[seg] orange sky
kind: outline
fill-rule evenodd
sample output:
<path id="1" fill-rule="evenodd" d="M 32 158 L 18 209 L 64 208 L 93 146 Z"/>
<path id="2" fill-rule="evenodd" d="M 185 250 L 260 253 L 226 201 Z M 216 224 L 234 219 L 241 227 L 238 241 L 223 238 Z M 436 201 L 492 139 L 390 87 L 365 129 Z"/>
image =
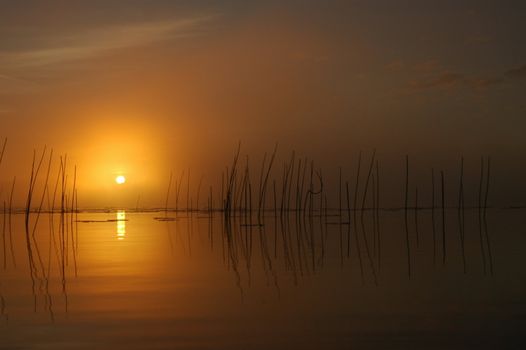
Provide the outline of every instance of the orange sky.
<path id="1" fill-rule="evenodd" d="M 419 159 L 451 157 L 455 165 L 460 154 L 472 157 L 474 170 L 481 153 L 498 158 L 509 179 L 503 182 L 517 185 L 526 169 L 516 161 L 524 156 L 525 69 L 526 53 L 520 36 L 525 26 L 518 16 L 520 1 L 507 8 L 490 3 L 482 6 L 477 2 L 434 4 L 411 2 L 401 7 L 388 2 L 304 1 L 288 3 L 203 2 L 135 1 L 103 1 L 75 4 L 65 1 L 15 3 L 4 6 L 0 18 L 0 137 L 9 137 L 9 146 L 0 173 L 3 197 L 14 175 L 26 186 L 33 150 L 52 146 L 57 154 L 66 152 L 79 169 L 79 190 L 85 206 L 134 205 L 139 195 L 146 205 L 162 205 L 170 170 L 177 174 L 190 167 L 198 180 L 201 175 L 215 186 L 239 139 L 243 141 L 243 150 L 258 159 L 278 141 L 285 158 L 293 148 L 334 172 L 338 165 L 348 166 L 352 154 L 375 147 L 388 159 L 402 159 L 406 152 Z M 113 178 L 118 173 L 128 174 L 126 189 L 114 187 Z M 17 200 L 24 201 L 22 187 Z"/>

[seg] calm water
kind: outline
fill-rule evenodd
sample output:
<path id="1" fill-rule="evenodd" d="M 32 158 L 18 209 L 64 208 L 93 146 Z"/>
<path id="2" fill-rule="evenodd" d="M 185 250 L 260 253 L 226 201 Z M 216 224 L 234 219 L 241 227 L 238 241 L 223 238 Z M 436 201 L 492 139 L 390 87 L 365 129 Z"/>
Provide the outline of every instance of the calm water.
<path id="1" fill-rule="evenodd" d="M 11 228 L 6 218 L 0 250 L 0 349 L 378 349 L 523 349 L 526 345 L 526 211 L 488 210 L 487 225 L 479 221 L 478 210 L 466 211 L 463 250 L 456 209 L 446 211 L 446 256 L 444 265 L 441 214 L 437 212 L 434 241 L 430 213 L 422 210 L 418 215 L 418 235 L 413 211 L 409 218 L 410 277 L 403 212 L 381 212 L 378 222 L 365 213 L 363 225 L 339 225 L 336 217 L 281 221 L 270 214 L 263 227 L 245 225 L 237 219 L 226 225 L 218 214 L 212 219 L 200 214 L 171 221 L 154 220 L 160 213 L 80 213 L 77 222 L 67 220 L 61 225 L 60 215 L 41 215 L 36 231 L 26 234 L 23 215 L 12 216 Z"/>

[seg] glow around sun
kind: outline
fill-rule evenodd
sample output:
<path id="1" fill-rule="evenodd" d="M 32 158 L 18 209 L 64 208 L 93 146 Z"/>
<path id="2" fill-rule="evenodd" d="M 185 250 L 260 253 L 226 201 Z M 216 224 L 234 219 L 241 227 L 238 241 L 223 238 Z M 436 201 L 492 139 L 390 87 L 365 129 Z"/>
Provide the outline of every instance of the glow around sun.
<path id="1" fill-rule="evenodd" d="M 121 175 L 120 175 L 115 178 L 115 182 L 120 185 L 125 183 L 126 181 L 126 180 L 125 176 Z"/>

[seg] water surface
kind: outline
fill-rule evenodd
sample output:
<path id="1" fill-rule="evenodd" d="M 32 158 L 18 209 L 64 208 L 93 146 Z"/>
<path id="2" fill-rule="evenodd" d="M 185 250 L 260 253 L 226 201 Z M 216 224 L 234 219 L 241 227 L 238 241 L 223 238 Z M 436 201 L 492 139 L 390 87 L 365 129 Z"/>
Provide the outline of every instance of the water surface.
<path id="1" fill-rule="evenodd" d="M 129 212 L 81 213 L 76 217 L 42 214 L 33 233 L 34 216 L 26 235 L 23 215 L 13 215 L 11 225 L 5 220 L 0 277 L 0 349 L 377 349 L 466 349 L 524 348 L 526 332 L 526 292 L 524 210 L 488 210 L 487 220 L 480 222 L 478 210 L 466 210 L 463 230 L 459 224 L 456 210 L 447 210 L 445 233 L 438 212 L 433 235 L 431 213 L 422 209 L 416 221 L 412 212 L 406 237 L 403 211 L 381 211 L 378 218 L 366 212 L 362 222 L 341 223 L 337 216 L 305 218 L 293 215 L 283 219 L 269 212 L 262 227 L 239 217 L 227 222 L 217 212 L 212 219 L 203 213 L 179 213 L 176 221 L 155 220 L 166 214 Z"/>

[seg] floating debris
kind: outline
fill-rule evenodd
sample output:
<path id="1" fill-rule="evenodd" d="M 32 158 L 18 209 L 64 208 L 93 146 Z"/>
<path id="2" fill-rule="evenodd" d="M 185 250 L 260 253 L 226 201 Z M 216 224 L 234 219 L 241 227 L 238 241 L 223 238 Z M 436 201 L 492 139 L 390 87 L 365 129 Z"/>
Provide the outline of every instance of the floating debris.
<path id="1" fill-rule="evenodd" d="M 173 217 L 155 217 L 152 219 L 159 221 L 174 221 L 177 219 Z"/>
<path id="2" fill-rule="evenodd" d="M 76 220 L 76 222 L 83 223 L 90 223 L 107 222 L 113 222 L 130 221 L 127 219 L 108 219 L 106 220 Z"/>

